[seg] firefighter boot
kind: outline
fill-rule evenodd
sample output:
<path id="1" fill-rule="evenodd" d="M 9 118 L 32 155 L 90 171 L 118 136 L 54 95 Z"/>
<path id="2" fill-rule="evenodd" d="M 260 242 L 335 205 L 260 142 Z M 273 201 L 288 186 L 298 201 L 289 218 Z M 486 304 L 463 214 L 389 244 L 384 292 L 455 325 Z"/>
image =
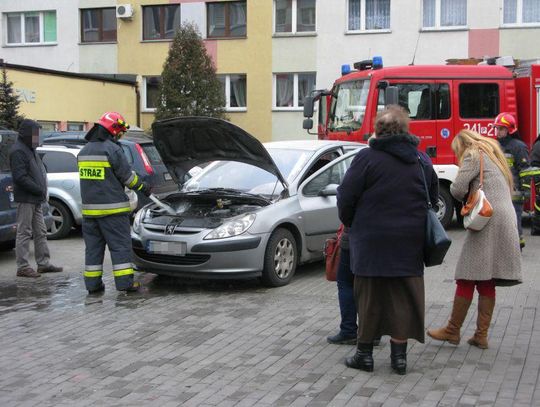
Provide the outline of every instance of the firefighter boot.
<path id="1" fill-rule="evenodd" d="M 104 291 L 105 287 L 102 281 L 102 265 L 85 265 L 84 278 L 85 286 L 89 294 L 98 293 Z"/>
<path id="2" fill-rule="evenodd" d="M 468 340 L 468 343 L 481 349 L 487 349 L 488 347 L 487 335 L 488 331 L 491 321 L 495 304 L 495 298 L 484 296 L 479 297 L 478 305 L 477 328 L 473 337 Z"/>
<path id="3" fill-rule="evenodd" d="M 406 356 L 407 346 L 407 342 L 401 343 L 396 343 L 391 340 L 390 342 L 391 346 L 391 367 L 397 374 L 402 375 L 406 375 L 407 361 Z"/>
<path id="4" fill-rule="evenodd" d="M 362 370 L 368 372 L 373 372 L 374 365 L 373 356 L 373 342 L 369 343 L 358 343 L 356 353 L 351 357 L 346 358 L 345 365 L 351 368 Z"/>
<path id="5" fill-rule="evenodd" d="M 436 340 L 447 341 L 452 344 L 457 345 L 460 343 L 460 330 L 469 308 L 472 300 L 456 295 L 454 298 L 453 308 L 448 322 L 446 326 L 438 329 L 431 329 L 427 331 L 428 336 Z"/>

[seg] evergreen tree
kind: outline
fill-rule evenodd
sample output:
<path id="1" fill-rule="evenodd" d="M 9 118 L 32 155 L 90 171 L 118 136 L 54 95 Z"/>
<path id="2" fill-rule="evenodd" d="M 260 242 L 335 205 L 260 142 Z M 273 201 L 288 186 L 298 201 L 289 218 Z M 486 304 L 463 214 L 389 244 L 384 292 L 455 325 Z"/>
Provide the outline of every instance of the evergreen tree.
<path id="1" fill-rule="evenodd" d="M 18 96 L 14 93 L 13 82 L 8 80 L 5 64 L 2 64 L 2 77 L 0 81 L 0 126 L 6 127 L 10 129 L 16 130 L 23 117 L 22 115 L 19 115 L 18 110 L 20 103 Z"/>
<path id="2" fill-rule="evenodd" d="M 163 119 L 182 116 L 206 116 L 218 118 L 225 118 L 225 103 L 222 85 L 216 75 L 216 69 L 210 57 L 207 53 L 203 40 L 196 26 L 192 24 L 185 24 L 177 31 L 162 72 L 156 119 Z"/>

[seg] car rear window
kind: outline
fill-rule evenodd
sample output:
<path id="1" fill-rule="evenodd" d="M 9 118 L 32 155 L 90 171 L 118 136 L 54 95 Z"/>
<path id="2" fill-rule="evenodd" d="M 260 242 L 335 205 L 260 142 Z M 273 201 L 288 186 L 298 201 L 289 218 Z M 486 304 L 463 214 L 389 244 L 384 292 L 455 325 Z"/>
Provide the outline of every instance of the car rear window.
<path id="1" fill-rule="evenodd" d="M 16 134 L 0 134 L 0 172 L 10 172 L 9 159 L 9 152 L 12 146 L 16 139 Z"/>
<path id="2" fill-rule="evenodd" d="M 51 151 L 45 152 L 40 152 L 44 166 L 45 166 L 47 173 L 61 173 L 78 172 L 77 158 L 73 154 L 61 152 Z"/>
<path id="3" fill-rule="evenodd" d="M 153 144 L 142 144 L 141 146 L 143 149 L 149 160 L 152 165 L 160 165 L 162 164 L 162 160 L 157 149 L 156 148 Z"/>

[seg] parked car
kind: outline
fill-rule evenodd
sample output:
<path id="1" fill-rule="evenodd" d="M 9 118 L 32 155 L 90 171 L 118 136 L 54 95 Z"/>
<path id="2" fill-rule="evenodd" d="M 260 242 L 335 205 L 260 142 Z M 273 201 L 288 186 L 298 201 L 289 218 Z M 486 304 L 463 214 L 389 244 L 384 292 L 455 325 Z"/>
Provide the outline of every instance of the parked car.
<path id="1" fill-rule="evenodd" d="M 204 118 L 182 118 L 153 123 L 153 134 L 155 145 L 173 177 L 179 177 L 191 167 L 203 162 L 214 161 L 195 176 L 184 184 L 180 192 L 168 195 L 164 200 L 176 213 L 172 215 L 151 202 L 135 215 L 132 232 L 132 241 L 135 263 L 139 269 L 164 275 L 212 278 L 260 277 L 268 286 L 280 286 L 290 283 L 298 264 L 322 259 L 324 242 L 335 233 L 339 225 L 335 196 L 338 185 L 357 151 L 366 145 L 341 141 L 317 140 L 271 142 L 263 145 L 255 138 L 233 124 L 218 119 Z"/>
<path id="2" fill-rule="evenodd" d="M 72 144 L 71 146 L 55 145 L 45 145 L 37 148 L 37 151 L 42 160 L 47 172 L 49 200 L 53 221 L 48 231 L 48 239 L 60 239 L 66 236 L 74 226 L 81 225 L 82 221 L 82 204 L 80 190 L 79 174 L 77 161 L 77 157 L 81 149 L 81 145 Z M 126 188 L 126 192 L 129 196 L 132 211 L 136 210 L 138 198 L 136 193 Z"/>
<path id="3" fill-rule="evenodd" d="M 16 216 L 16 204 L 14 200 L 13 189 L 13 182 L 9 164 L 9 150 L 17 137 L 17 133 L 13 131 L 0 128 L 0 251 L 9 250 L 13 249 L 15 245 L 17 225 Z M 52 217 L 49 211 L 49 206 L 45 202 L 43 206 L 44 220 L 48 228 L 52 223 Z"/>
<path id="4" fill-rule="evenodd" d="M 141 130 L 131 129 L 121 138 L 119 142 L 129 163 L 146 184 L 152 188 L 152 192 L 158 197 L 166 195 L 172 192 L 178 191 L 178 186 L 163 163 L 155 147 L 151 138 Z M 84 139 L 86 132 L 79 131 L 79 132 L 72 131 L 70 132 L 45 132 L 42 137 L 42 141 L 43 145 L 83 145 L 88 142 Z M 143 194 L 137 191 L 138 201 L 138 209 L 151 201 Z"/>

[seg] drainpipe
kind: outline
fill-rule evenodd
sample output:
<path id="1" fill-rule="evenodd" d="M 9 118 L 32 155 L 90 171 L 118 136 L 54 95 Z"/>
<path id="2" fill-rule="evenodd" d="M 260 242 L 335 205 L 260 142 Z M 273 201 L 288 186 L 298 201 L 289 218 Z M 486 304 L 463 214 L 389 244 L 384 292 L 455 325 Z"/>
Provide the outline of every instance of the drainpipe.
<path id="1" fill-rule="evenodd" d="M 141 110 L 140 105 L 141 107 L 140 101 L 139 82 L 137 81 L 135 85 L 136 101 L 136 121 L 137 127 L 141 128 L 140 127 L 141 123 Z"/>

